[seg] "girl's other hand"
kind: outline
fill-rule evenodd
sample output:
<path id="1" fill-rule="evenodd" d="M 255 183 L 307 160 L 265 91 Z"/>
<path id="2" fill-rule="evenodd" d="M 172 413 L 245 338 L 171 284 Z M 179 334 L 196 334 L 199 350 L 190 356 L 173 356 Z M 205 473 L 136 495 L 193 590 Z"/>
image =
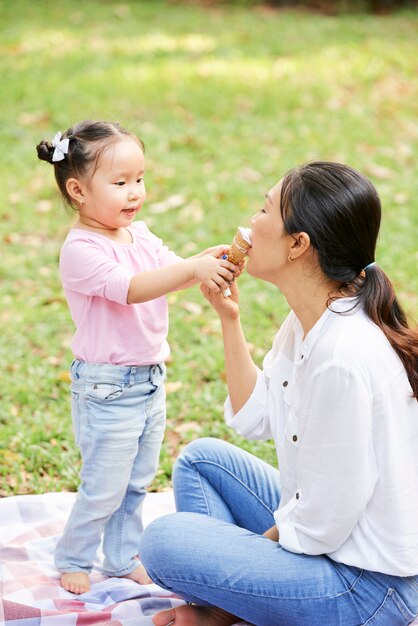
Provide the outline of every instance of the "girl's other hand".
<path id="1" fill-rule="evenodd" d="M 206 255 L 210 254 L 210 255 L 215 257 L 216 258 L 221 258 L 223 255 L 228 253 L 230 246 L 231 245 L 223 244 L 222 244 L 210 247 L 203 251 L 188 258 L 199 258 Z"/>
<path id="2" fill-rule="evenodd" d="M 221 321 L 234 320 L 239 317 L 239 290 L 235 281 L 228 286 L 232 295 L 225 297 L 222 292 L 214 291 L 202 284 L 201 286 L 201 290 L 203 294 L 218 314 L 221 320 Z"/>

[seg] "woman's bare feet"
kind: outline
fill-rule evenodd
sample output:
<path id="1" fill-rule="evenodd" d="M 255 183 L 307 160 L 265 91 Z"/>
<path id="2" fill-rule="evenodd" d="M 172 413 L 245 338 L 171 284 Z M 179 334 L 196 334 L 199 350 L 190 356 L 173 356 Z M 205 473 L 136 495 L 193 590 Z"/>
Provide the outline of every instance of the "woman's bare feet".
<path id="1" fill-rule="evenodd" d="M 179 607 L 159 612 L 153 618 L 153 622 L 155 626 L 167 626 L 171 625 L 178 626 L 231 626 L 241 619 L 216 607 L 206 607 L 185 605 Z"/>
<path id="2" fill-rule="evenodd" d="M 148 575 L 144 566 L 141 564 L 130 573 L 121 577 L 127 578 L 133 580 L 138 583 L 143 585 L 150 584 L 153 582 Z"/>
<path id="3" fill-rule="evenodd" d="M 61 586 L 67 591 L 69 591 L 75 594 L 82 594 L 88 592 L 90 589 L 89 575 L 84 572 L 68 572 L 66 573 L 62 573 L 60 578 Z"/>

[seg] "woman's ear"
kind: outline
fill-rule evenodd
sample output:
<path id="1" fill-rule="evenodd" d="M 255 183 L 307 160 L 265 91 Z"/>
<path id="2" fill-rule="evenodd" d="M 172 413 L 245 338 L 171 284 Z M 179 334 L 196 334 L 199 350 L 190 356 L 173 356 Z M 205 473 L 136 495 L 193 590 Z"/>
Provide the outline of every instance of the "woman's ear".
<path id="1" fill-rule="evenodd" d="M 84 186 L 78 179 L 74 178 L 69 178 L 66 182 L 66 189 L 69 195 L 74 202 L 79 205 L 83 205 L 85 200 L 84 195 Z"/>
<path id="2" fill-rule="evenodd" d="M 309 235 L 305 232 L 298 233 L 292 233 L 292 243 L 290 248 L 290 252 L 289 254 L 293 260 L 301 256 L 310 248 L 311 244 Z"/>

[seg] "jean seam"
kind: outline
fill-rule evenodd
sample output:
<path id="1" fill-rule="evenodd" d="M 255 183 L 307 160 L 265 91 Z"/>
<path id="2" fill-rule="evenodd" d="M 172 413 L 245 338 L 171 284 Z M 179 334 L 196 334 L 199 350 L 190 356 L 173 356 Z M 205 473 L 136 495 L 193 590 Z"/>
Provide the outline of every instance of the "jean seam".
<path id="1" fill-rule="evenodd" d="M 195 468 L 193 468 L 197 475 L 201 489 L 204 499 L 206 506 L 208 516 L 211 516 L 211 513 L 209 504 L 205 491 L 202 480 L 202 477 L 199 471 Z"/>
<path id="2" fill-rule="evenodd" d="M 204 459 L 199 460 L 194 460 L 190 461 L 191 465 L 199 464 L 203 464 L 212 465 L 222 470 L 234 479 L 252 495 L 270 514 L 274 515 L 274 511 L 273 511 L 267 506 L 265 502 L 258 497 L 249 487 L 232 472 L 228 469 L 218 463 Z M 199 475 L 200 477 L 200 473 L 196 470 Z"/>
<path id="3" fill-rule="evenodd" d="M 294 597 L 285 597 L 276 595 L 257 593 L 216 586 L 205 583 L 198 582 L 194 580 L 189 580 L 181 578 L 163 578 L 163 586 L 170 585 L 170 583 L 190 584 L 195 586 L 217 590 L 221 589 L 222 591 L 246 596 L 246 597 L 250 596 L 258 598 L 269 598 L 286 601 L 298 601 L 326 599 L 330 600 L 336 598 L 340 597 L 351 591 L 355 583 L 361 575 L 356 580 L 351 587 L 343 592 L 332 595 L 304 596 Z"/>
<path id="4" fill-rule="evenodd" d="M 409 609 L 401 598 L 398 597 L 398 593 L 395 588 L 394 590 L 393 588 L 392 598 L 398 609 L 402 614 L 404 617 L 410 619 L 412 616 L 412 618 L 416 617 L 416 614 L 409 610 Z"/>

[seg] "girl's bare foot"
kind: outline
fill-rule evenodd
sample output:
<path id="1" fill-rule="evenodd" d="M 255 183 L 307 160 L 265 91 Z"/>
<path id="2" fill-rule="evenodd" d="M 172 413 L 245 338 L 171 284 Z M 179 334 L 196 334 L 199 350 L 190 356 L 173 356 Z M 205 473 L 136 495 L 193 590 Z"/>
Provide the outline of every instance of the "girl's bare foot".
<path id="1" fill-rule="evenodd" d="M 75 594 L 82 594 L 88 592 L 90 589 L 89 575 L 84 572 L 69 572 L 61 574 L 60 582 L 62 587 L 67 591 L 69 591 Z"/>
<path id="2" fill-rule="evenodd" d="M 216 607 L 206 607 L 185 605 L 175 608 L 162 611 L 157 614 L 153 617 L 153 622 L 155 626 L 167 626 L 171 625 L 178 626 L 231 626 L 241 619 Z"/>
<path id="3" fill-rule="evenodd" d="M 153 581 L 151 580 L 146 571 L 144 566 L 141 564 L 131 572 L 122 577 L 130 579 L 140 584 L 146 585 L 147 584 L 152 584 Z"/>

